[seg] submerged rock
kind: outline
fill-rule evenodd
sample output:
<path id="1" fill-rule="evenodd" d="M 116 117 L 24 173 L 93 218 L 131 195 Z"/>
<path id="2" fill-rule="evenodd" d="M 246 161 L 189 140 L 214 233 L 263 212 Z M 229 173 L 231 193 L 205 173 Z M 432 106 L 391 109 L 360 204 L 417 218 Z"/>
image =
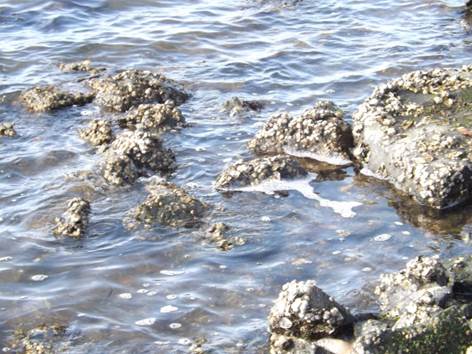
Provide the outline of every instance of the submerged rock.
<path id="1" fill-rule="evenodd" d="M 107 70 L 104 68 L 97 68 L 93 67 L 90 60 L 84 60 L 84 61 L 69 63 L 60 63 L 59 65 L 59 69 L 64 72 L 88 72 L 93 75 L 95 75 L 101 72 Z"/>
<path id="2" fill-rule="evenodd" d="M 72 198 L 67 203 L 67 209 L 64 214 L 59 218 L 55 218 L 56 225 L 53 230 L 53 233 L 58 236 L 66 236 L 78 238 L 83 236 L 85 232 L 88 225 L 90 211 L 91 211 L 89 202 L 83 199 L 79 198 Z"/>
<path id="3" fill-rule="evenodd" d="M 0 136 L 2 136 L 11 137 L 16 136 L 16 131 L 15 131 L 13 123 L 3 122 L 5 123 L 0 123 Z"/>
<path id="4" fill-rule="evenodd" d="M 180 110 L 175 105 L 173 101 L 167 101 L 163 104 L 141 104 L 137 107 L 132 109 L 123 117 L 119 119 L 119 125 L 123 128 L 128 128 L 135 129 L 138 124 L 144 129 L 154 129 L 162 131 L 185 125 L 185 120 Z"/>
<path id="5" fill-rule="evenodd" d="M 470 200 L 472 193 L 472 141 L 470 132 L 472 121 L 469 112 L 472 106 L 472 66 L 459 69 L 438 69 L 412 72 L 375 89 L 371 97 L 363 103 L 353 117 L 353 131 L 356 145 L 353 153 L 373 174 L 387 180 L 397 188 L 408 194 L 421 204 L 438 209 L 448 208 Z"/>
<path id="6" fill-rule="evenodd" d="M 216 189 L 227 189 L 233 187 L 240 187 L 257 184 L 269 179 L 275 179 L 279 180 L 300 177 L 308 174 L 296 159 L 280 155 L 271 157 L 258 158 L 248 161 L 241 160 L 230 166 L 217 177 L 215 184 Z"/>
<path id="7" fill-rule="evenodd" d="M 16 329 L 13 340 L 9 344 L 10 348 L 16 353 L 31 354 L 51 354 L 61 352 L 67 352 L 69 344 L 64 339 L 67 328 L 63 326 L 55 324 L 49 325 L 44 324 L 28 330 L 21 328 Z"/>
<path id="8" fill-rule="evenodd" d="M 149 194 L 145 201 L 136 208 L 134 212 L 134 216 L 136 220 L 145 224 L 150 225 L 157 223 L 167 226 L 178 227 L 193 227 L 199 224 L 201 219 L 204 215 L 207 208 L 205 204 L 189 194 L 184 190 L 171 183 L 165 182 L 158 182 L 148 186 L 148 190 Z"/>
<path id="9" fill-rule="evenodd" d="M 134 106 L 144 103 L 154 102 L 163 103 L 169 100 L 173 101 L 176 105 L 180 105 L 188 99 L 189 95 L 179 88 L 175 82 L 162 75 L 148 71 L 138 70 L 127 70 L 117 74 L 103 78 L 92 79 L 88 81 L 90 86 L 96 93 L 96 102 L 100 105 L 112 111 L 124 112 Z"/>
<path id="10" fill-rule="evenodd" d="M 126 131 L 117 136 L 108 149 L 105 154 L 102 172 L 105 179 L 110 183 L 116 185 L 131 184 L 138 178 L 146 175 L 152 172 L 159 172 L 163 174 L 171 172 L 175 169 L 175 154 L 169 149 L 164 148 L 160 139 L 156 136 L 150 133 L 139 130 L 135 131 Z"/>
<path id="11" fill-rule="evenodd" d="M 229 112 L 231 116 L 235 116 L 239 114 L 250 112 L 258 112 L 263 109 L 265 105 L 262 101 L 256 100 L 245 100 L 238 97 L 232 97 L 231 99 L 225 102 L 223 106 L 224 110 Z"/>
<path id="12" fill-rule="evenodd" d="M 112 129 L 111 122 L 106 120 L 99 120 L 97 119 L 90 122 L 88 127 L 83 129 L 79 130 L 79 136 L 84 140 L 94 146 L 99 146 L 109 144 L 113 139 Z"/>
<path id="13" fill-rule="evenodd" d="M 229 238 L 226 234 L 230 229 L 230 227 L 223 223 L 214 224 L 208 229 L 207 234 L 208 235 L 207 240 L 212 243 L 216 245 L 220 250 L 226 251 L 230 250 L 236 245 L 245 245 L 245 240 L 240 237 L 235 237 Z"/>
<path id="14" fill-rule="evenodd" d="M 54 86 L 39 86 L 22 92 L 19 98 L 20 103 L 24 105 L 29 111 L 36 112 L 43 112 L 55 110 L 76 105 L 81 106 L 91 102 L 95 96 L 93 93 L 86 93 L 78 92 L 74 93 L 63 91 Z"/>
<path id="15" fill-rule="evenodd" d="M 353 145 L 351 128 L 343 119 L 343 112 L 330 101 L 320 101 L 312 108 L 307 110 L 300 116 L 295 118 L 285 112 L 274 115 L 248 144 L 250 149 L 259 154 L 272 154 L 285 153 L 302 157 L 311 157 L 317 160 L 338 164 L 345 164 L 350 162 L 350 149 Z"/>

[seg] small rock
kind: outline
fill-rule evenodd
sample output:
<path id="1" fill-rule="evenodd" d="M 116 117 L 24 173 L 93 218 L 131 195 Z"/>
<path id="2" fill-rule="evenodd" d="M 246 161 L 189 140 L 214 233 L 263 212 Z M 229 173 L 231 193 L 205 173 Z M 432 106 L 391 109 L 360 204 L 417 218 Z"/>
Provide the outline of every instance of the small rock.
<path id="1" fill-rule="evenodd" d="M 16 135 L 16 132 L 12 123 L 4 122 L 5 123 L 0 123 L 0 136 L 12 137 Z"/>
<path id="2" fill-rule="evenodd" d="M 81 106 L 91 102 L 95 96 L 93 93 L 73 93 L 62 91 L 54 86 L 38 86 L 21 93 L 19 100 L 29 111 L 36 112 L 45 112 L 55 110 L 62 108 L 69 107 L 74 105 Z"/>
<path id="3" fill-rule="evenodd" d="M 67 203 L 67 209 L 63 215 L 59 218 L 55 218 L 56 225 L 53 230 L 53 233 L 58 236 L 66 236 L 78 238 L 83 236 L 85 232 L 88 225 L 88 221 L 90 212 L 91 211 L 89 202 L 81 198 L 72 198 Z"/>
<path id="4" fill-rule="evenodd" d="M 132 109 L 123 117 L 119 119 L 119 125 L 123 128 L 137 129 L 135 127 L 139 124 L 142 129 L 154 129 L 159 131 L 163 131 L 178 127 L 184 126 L 185 120 L 180 110 L 175 105 L 172 100 L 163 104 L 141 104 L 137 107 Z"/>
<path id="5" fill-rule="evenodd" d="M 99 146 L 109 144 L 113 140 L 113 136 L 112 131 L 111 122 L 106 120 L 94 120 L 90 122 L 88 127 L 84 129 L 79 130 L 79 136 L 84 140 L 88 142 L 94 146 Z"/>
<path id="6" fill-rule="evenodd" d="M 107 69 L 103 68 L 96 68 L 91 65 L 91 61 L 89 60 L 84 60 L 84 61 L 69 63 L 61 63 L 58 65 L 60 70 L 64 72 L 88 72 L 93 75 L 95 75 Z"/>

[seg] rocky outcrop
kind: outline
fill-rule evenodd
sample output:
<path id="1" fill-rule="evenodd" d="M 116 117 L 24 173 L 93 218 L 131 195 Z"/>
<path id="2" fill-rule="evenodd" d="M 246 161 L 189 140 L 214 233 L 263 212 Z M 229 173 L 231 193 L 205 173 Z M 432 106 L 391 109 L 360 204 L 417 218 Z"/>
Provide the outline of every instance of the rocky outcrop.
<path id="1" fill-rule="evenodd" d="M 241 187 L 251 185 L 255 185 L 269 179 L 275 179 L 279 180 L 300 177 L 307 175 L 305 169 L 300 165 L 298 161 L 290 157 L 281 155 L 272 157 L 258 158 L 248 161 L 238 161 L 223 171 L 217 178 L 215 184 L 215 188 L 221 190 L 227 189 L 233 187 Z"/>
<path id="2" fill-rule="evenodd" d="M 0 123 L 0 136 L 11 137 L 16 136 L 16 132 L 12 123 L 4 122 L 6 123 Z"/>
<path id="3" fill-rule="evenodd" d="M 104 178 L 110 183 L 116 185 L 131 184 L 138 178 L 152 173 L 159 172 L 163 174 L 171 172 L 175 169 L 175 154 L 169 149 L 164 148 L 161 141 L 156 135 L 140 130 L 134 131 L 126 131 L 117 136 L 105 153 L 102 171 Z"/>
<path id="4" fill-rule="evenodd" d="M 307 110 L 298 117 L 293 117 L 286 112 L 280 113 L 273 116 L 248 144 L 249 148 L 257 154 L 276 154 L 285 153 L 302 157 L 308 157 L 335 164 L 345 164 L 350 163 L 350 149 L 353 145 L 351 128 L 343 119 L 343 112 L 330 101 L 320 101 L 312 108 Z"/>
<path id="5" fill-rule="evenodd" d="M 193 227 L 199 224 L 207 209 L 206 205 L 194 197 L 190 195 L 184 190 L 171 183 L 165 182 L 151 183 L 147 188 L 149 194 L 142 204 L 139 205 L 134 211 L 134 218 L 139 222 L 149 225 L 157 223 L 167 226 L 176 227 Z"/>
<path id="6" fill-rule="evenodd" d="M 461 69 L 438 69 L 410 73 L 375 89 L 371 97 L 363 103 L 353 117 L 353 131 L 356 145 L 354 153 L 361 163 L 376 176 L 387 180 L 397 188 L 408 194 L 421 204 L 438 209 L 444 209 L 469 201 L 472 195 L 472 130 L 471 122 L 467 113 L 472 106 L 472 65 Z"/>
<path id="7" fill-rule="evenodd" d="M 50 86 L 40 86 L 34 87 L 21 93 L 19 97 L 19 102 L 31 112 L 46 112 L 76 105 L 81 106 L 91 102 L 94 98 L 94 93 L 83 93 L 81 92 L 73 93 L 61 90 L 54 86 L 48 85 Z"/>
<path id="8" fill-rule="evenodd" d="M 90 122 L 88 127 L 83 129 L 79 130 L 79 136 L 84 140 L 96 147 L 109 144 L 113 140 L 112 127 L 111 122 L 106 120 L 101 120 L 97 119 Z"/>
<path id="9" fill-rule="evenodd" d="M 180 110 L 175 105 L 173 101 L 167 101 L 163 104 L 142 104 L 137 107 L 132 109 L 123 117 L 118 120 L 119 124 L 122 128 L 136 129 L 137 125 L 139 125 L 144 129 L 152 129 L 162 131 L 184 126 L 185 124 L 185 120 Z"/>
<path id="10" fill-rule="evenodd" d="M 58 236 L 66 236 L 70 237 L 79 238 L 84 235 L 89 222 L 89 215 L 91 211 L 89 202 L 81 198 L 72 198 L 67 203 L 67 209 L 61 217 L 55 219 L 56 224 L 53 230 L 53 233 Z"/>
<path id="11" fill-rule="evenodd" d="M 180 105 L 188 99 L 188 94 L 178 87 L 174 81 L 168 79 L 163 75 L 148 71 L 138 70 L 126 70 L 114 75 L 103 78 L 98 78 L 89 80 L 89 85 L 96 94 L 96 103 L 111 111 L 124 112 L 133 107 L 143 103 L 163 103 L 169 100 L 173 101 L 176 105 Z"/>

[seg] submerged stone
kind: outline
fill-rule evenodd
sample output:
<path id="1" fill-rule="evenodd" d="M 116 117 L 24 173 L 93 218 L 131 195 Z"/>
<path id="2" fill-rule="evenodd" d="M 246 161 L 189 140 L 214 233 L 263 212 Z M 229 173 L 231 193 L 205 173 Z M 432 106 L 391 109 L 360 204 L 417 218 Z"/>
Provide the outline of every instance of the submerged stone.
<path id="1" fill-rule="evenodd" d="M 163 174 L 171 172 L 175 169 L 175 154 L 169 149 L 164 148 L 160 139 L 156 135 L 140 130 L 134 131 L 126 131 L 117 136 L 105 153 L 102 171 L 104 178 L 110 183 L 116 185 L 131 184 L 138 178 L 156 172 Z"/>
<path id="2" fill-rule="evenodd" d="M 84 234 L 88 225 L 90 211 L 91 211 L 89 202 L 81 198 L 72 198 L 67 203 L 67 209 L 61 217 L 55 219 L 56 225 L 53 230 L 53 233 L 58 236 L 67 236 L 77 238 L 82 237 Z"/>
<path id="3" fill-rule="evenodd" d="M 244 113 L 251 112 L 258 112 L 263 109 L 265 105 L 262 101 L 256 100 L 245 100 L 238 97 L 232 97 L 231 99 L 225 102 L 223 106 L 224 110 L 229 112 L 231 116 L 235 116 Z"/>
<path id="4" fill-rule="evenodd" d="M 265 180 L 272 179 L 281 180 L 305 176 L 307 173 L 297 160 L 287 156 L 280 155 L 270 157 L 258 158 L 248 161 L 240 160 L 230 166 L 217 177 L 215 184 L 216 189 L 227 189 L 233 187 L 240 187 L 258 184 Z"/>
<path id="5" fill-rule="evenodd" d="M 245 245 L 245 240 L 240 237 L 231 237 L 231 238 L 226 235 L 230 228 L 229 226 L 223 223 L 216 223 L 211 226 L 207 231 L 207 240 L 212 243 L 216 245 L 220 250 L 226 251 L 230 250 L 236 245 Z"/>
<path id="6" fill-rule="evenodd" d="M 78 92 L 74 93 L 63 91 L 56 87 L 48 85 L 50 86 L 38 86 L 22 92 L 19 98 L 20 103 L 24 105 L 29 111 L 36 112 L 46 112 L 76 105 L 81 106 L 91 102 L 95 96 L 93 93 L 86 93 Z"/>
<path id="7" fill-rule="evenodd" d="M 408 194 L 421 204 L 438 209 L 448 208 L 470 200 L 472 193 L 472 140 L 469 133 L 472 128 L 472 65 L 461 69 L 438 69 L 412 72 L 375 89 L 371 97 L 363 103 L 353 117 L 353 130 L 355 141 L 354 156 L 375 175 L 387 180 L 400 190 Z"/>
<path id="8" fill-rule="evenodd" d="M 185 120 L 180 110 L 175 105 L 173 101 L 167 101 L 163 104 L 141 104 L 137 107 L 132 109 L 123 117 L 119 119 L 119 125 L 123 128 L 135 129 L 138 124 L 144 129 L 153 129 L 161 131 L 167 130 L 178 127 L 184 126 Z"/>
<path id="9" fill-rule="evenodd" d="M 63 337 L 65 337 L 67 328 L 57 324 L 48 325 L 44 324 L 37 327 L 30 329 L 19 328 L 15 330 L 14 339 L 8 344 L 15 353 L 32 354 L 51 354 L 61 352 L 67 352 L 70 343 Z"/>
<path id="10" fill-rule="evenodd" d="M 112 129 L 111 122 L 106 120 L 99 120 L 97 119 L 90 122 L 88 127 L 83 129 L 79 130 L 79 136 L 84 140 L 94 146 L 99 146 L 109 144 L 113 139 Z"/>
<path id="11" fill-rule="evenodd" d="M 0 123 L 0 136 L 11 137 L 16 136 L 16 131 L 14 128 L 14 127 L 13 123 L 5 122 L 4 123 Z"/>
<path id="12" fill-rule="evenodd" d="M 133 213 L 136 220 L 145 224 L 150 225 L 157 223 L 167 226 L 176 227 L 193 227 L 199 224 L 207 209 L 206 205 L 194 197 L 190 195 L 183 189 L 171 183 L 165 182 L 157 182 L 148 186 L 148 190 L 149 194 L 143 203 L 138 206 Z"/>
<path id="13" fill-rule="evenodd" d="M 280 113 L 273 116 L 248 144 L 249 148 L 258 154 L 274 154 L 285 153 L 302 157 L 310 157 L 322 161 L 338 164 L 350 163 L 350 149 L 353 145 L 351 128 L 343 119 L 343 113 L 334 103 L 327 101 L 320 101 L 312 108 L 307 110 L 298 117 L 292 117 L 286 112 Z"/>
<path id="14" fill-rule="evenodd" d="M 163 103 L 169 100 L 173 101 L 176 105 L 180 105 L 188 99 L 189 95 L 177 86 L 175 82 L 160 74 L 141 70 L 127 70 L 105 78 L 89 79 L 89 84 L 96 94 L 96 102 L 105 108 L 112 111 L 124 112 L 133 107 L 143 103 Z"/>
<path id="15" fill-rule="evenodd" d="M 101 72 L 107 70 L 104 68 L 97 68 L 93 67 L 91 61 L 89 60 L 84 60 L 79 62 L 65 63 L 60 63 L 59 65 L 59 69 L 64 72 L 87 72 L 93 75 L 95 75 Z"/>

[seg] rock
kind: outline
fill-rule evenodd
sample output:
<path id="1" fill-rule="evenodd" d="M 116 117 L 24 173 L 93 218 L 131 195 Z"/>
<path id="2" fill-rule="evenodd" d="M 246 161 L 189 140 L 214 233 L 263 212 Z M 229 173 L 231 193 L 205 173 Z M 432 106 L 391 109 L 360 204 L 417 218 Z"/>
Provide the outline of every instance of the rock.
<path id="1" fill-rule="evenodd" d="M 89 80 L 89 84 L 96 94 L 96 102 L 105 108 L 112 111 L 124 112 L 133 107 L 143 103 L 148 103 L 152 102 L 163 103 L 169 100 L 173 101 L 176 105 L 180 105 L 188 99 L 189 95 L 179 88 L 176 83 L 159 74 L 141 70 L 127 70 L 111 76 Z"/>
<path id="2" fill-rule="evenodd" d="M 83 199 L 79 198 L 72 198 L 67 203 L 67 209 L 63 215 L 59 218 L 55 218 L 56 225 L 53 230 L 53 233 L 58 236 L 67 236 L 77 238 L 82 237 L 84 234 L 88 225 L 90 211 L 91 211 L 89 202 Z"/>
<path id="3" fill-rule="evenodd" d="M 230 229 L 230 227 L 223 223 L 216 223 L 209 228 L 207 232 L 207 240 L 212 243 L 213 243 L 220 249 L 224 251 L 230 250 L 236 245 L 245 245 L 245 240 L 240 237 L 235 237 L 229 238 L 225 235 Z"/>
<path id="4" fill-rule="evenodd" d="M 94 146 L 99 146 L 109 144 L 113 139 L 112 129 L 111 122 L 106 120 L 100 120 L 96 119 L 96 120 L 91 121 L 88 127 L 84 129 L 79 130 L 79 136 L 84 140 Z"/>
<path id="5" fill-rule="evenodd" d="M 458 257 L 448 261 L 444 263 L 444 265 L 448 271 L 450 275 L 452 284 L 452 289 L 453 295 L 455 299 L 461 302 L 472 302 L 472 256 L 468 256 L 464 257 Z"/>
<path id="6" fill-rule="evenodd" d="M 59 65 L 59 69 L 64 72 L 87 72 L 93 75 L 95 75 L 101 72 L 107 70 L 104 68 L 96 68 L 91 65 L 91 61 L 89 60 L 84 60 L 84 61 L 69 63 L 60 63 Z"/>
<path id="7" fill-rule="evenodd" d="M 302 282 L 293 281 L 284 285 L 269 314 L 269 330 L 272 334 L 271 340 L 274 339 L 274 334 L 311 340 L 315 340 L 336 335 L 343 331 L 353 323 L 353 317 L 349 312 L 316 286 L 315 281 L 310 281 Z"/>
<path id="8" fill-rule="evenodd" d="M 307 110 L 300 116 L 295 118 L 285 112 L 274 115 L 248 144 L 249 148 L 258 154 L 275 154 L 286 153 L 301 157 L 308 157 L 335 164 L 345 164 L 350 163 L 350 149 L 352 145 L 352 135 L 350 126 L 343 119 L 343 112 L 331 102 L 321 101 L 312 108 Z"/>
<path id="9" fill-rule="evenodd" d="M 76 105 L 81 106 L 91 102 L 95 97 L 93 93 L 83 93 L 79 92 L 73 93 L 63 91 L 54 86 L 38 86 L 20 93 L 19 102 L 25 106 L 29 111 L 36 112 L 46 112 Z"/>
<path id="10" fill-rule="evenodd" d="M 16 136 L 16 132 L 12 123 L 4 122 L 5 123 L 0 123 L 0 136 L 11 137 Z"/>
<path id="11" fill-rule="evenodd" d="M 251 112 L 259 112 L 263 109 L 265 105 L 262 101 L 254 100 L 245 100 L 238 97 L 232 97 L 231 99 L 225 102 L 223 106 L 224 110 L 230 112 L 230 116 L 235 116 L 244 113 Z"/>
<path id="12" fill-rule="evenodd" d="M 8 345 L 13 349 L 15 353 L 32 354 L 51 354 L 61 352 L 67 352 L 70 343 L 64 341 L 66 334 L 66 327 L 56 324 L 48 325 L 44 324 L 28 330 L 21 328 L 16 329 L 14 335 L 14 340 Z"/>
<path id="13" fill-rule="evenodd" d="M 123 117 L 119 119 L 119 125 L 123 128 L 135 129 L 138 124 L 144 129 L 153 129 L 163 131 L 178 127 L 185 126 L 185 120 L 180 110 L 174 105 L 173 101 L 167 101 L 163 104 L 141 104 L 137 107 L 132 109 Z"/>
<path id="14" fill-rule="evenodd" d="M 353 116 L 353 131 L 355 142 L 354 154 L 361 163 L 376 175 L 385 179 L 420 203 L 438 209 L 445 209 L 469 201 L 472 194 L 472 140 L 468 133 L 472 125 L 467 113 L 472 106 L 472 66 L 459 69 L 438 69 L 412 72 L 375 89 L 371 97 L 364 102 Z"/>
<path id="15" fill-rule="evenodd" d="M 260 183 L 265 180 L 272 179 L 279 180 L 300 177 L 308 174 L 296 159 L 280 155 L 271 157 L 258 158 L 248 161 L 240 160 L 230 166 L 217 177 L 215 184 L 216 189 L 222 190 L 234 187 L 241 187 L 249 185 L 254 185 Z"/>
<path id="16" fill-rule="evenodd" d="M 171 173 L 175 168 L 175 154 L 169 149 L 164 148 L 161 141 L 157 136 L 141 130 L 135 131 L 126 131 L 117 136 L 105 153 L 102 171 L 104 178 L 110 183 L 116 185 L 131 184 L 138 178 L 146 175 L 152 172 L 159 172 L 162 174 Z"/>
<path id="17" fill-rule="evenodd" d="M 145 224 L 150 225 L 157 223 L 167 226 L 176 227 L 193 227 L 199 224 L 201 219 L 204 215 L 207 208 L 205 204 L 190 195 L 184 190 L 171 183 L 165 182 L 157 182 L 148 186 L 148 190 L 149 194 L 143 203 L 138 206 L 133 213 L 136 220 Z"/>

